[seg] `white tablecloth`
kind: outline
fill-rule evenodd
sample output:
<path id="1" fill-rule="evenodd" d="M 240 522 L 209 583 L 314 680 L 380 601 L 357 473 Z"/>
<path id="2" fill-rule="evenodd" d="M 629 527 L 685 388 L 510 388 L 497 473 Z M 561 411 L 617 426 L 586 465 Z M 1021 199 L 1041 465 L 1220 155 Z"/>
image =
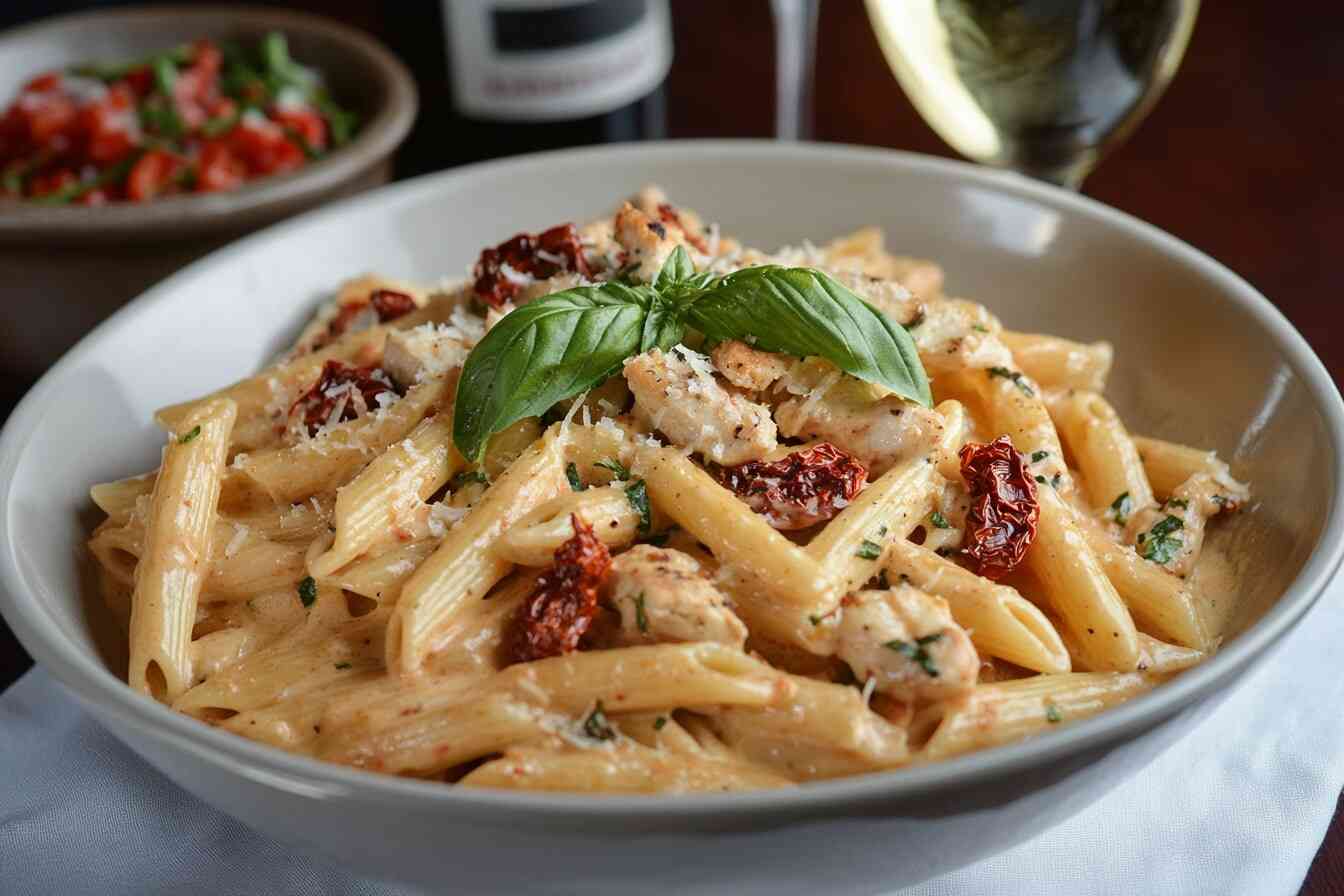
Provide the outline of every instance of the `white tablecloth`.
<path id="1" fill-rule="evenodd" d="M 1009 852 L 903 892 L 899 896 L 1143 894 L 1295 894 L 1328 826 L 1344 781 L 1344 674 L 1336 662 L 1344 632 L 1344 587 L 1338 581 L 1280 651 L 1186 740 L 1175 745 L 1144 772 L 1080 815 Z M 230 894 L 340 894 L 389 896 L 417 891 L 369 880 L 292 853 L 196 800 L 158 774 L 89 718 L 51 678 L 39 670 L 29 673 L 0 697 L 0 890 L 5 896 L 223 894 L 222 881 L 246 881 L 246 888 Z"/>

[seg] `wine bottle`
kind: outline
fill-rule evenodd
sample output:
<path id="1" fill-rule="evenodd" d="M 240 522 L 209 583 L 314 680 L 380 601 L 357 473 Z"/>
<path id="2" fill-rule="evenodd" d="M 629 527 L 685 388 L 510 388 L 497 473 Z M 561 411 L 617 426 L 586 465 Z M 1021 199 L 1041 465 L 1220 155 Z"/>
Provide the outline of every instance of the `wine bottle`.
<path id="1" fill-rule="evenodd" d="M 403 173 L 415 173 L 473 161 L 539 150 L 600 143 L 655 139 L 665 136 L 664 82 L 672 60 L 670 16 L 667 0 L 442 0 L 438 53 L 428 47 L 427 21 L 405 30 L 396 48 L 410 58 L 423 93 L 420 123 L 401 157 Z"/>

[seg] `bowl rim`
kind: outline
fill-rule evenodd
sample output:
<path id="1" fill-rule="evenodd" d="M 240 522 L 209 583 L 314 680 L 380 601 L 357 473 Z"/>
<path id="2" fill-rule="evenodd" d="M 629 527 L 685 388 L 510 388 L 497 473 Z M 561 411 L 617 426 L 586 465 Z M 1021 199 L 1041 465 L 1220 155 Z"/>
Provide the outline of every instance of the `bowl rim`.
<path id="1" fill-rule="evenodd" d="M 372 35 L 320 15 L 274 7 L 222 3 L 198 6 L 148 5 L 95 10 L 48 17 L 0 32 L 0 59 L 6 47 L 25 43 L 39 36 L 57 34 L 74 25 L 92 25 L 115 31 L 120 25 L 168 19 L 188 24 L 200 20 L 217 23 L 228 16 L 251 28 L 311 36 L 330 44 L 349 60 L 358 59 L 377 74 L 380 104 L 348 144 L 292 172 L 257 178 L 230 192 L 173 196 L 144 203 L 112 203 L 93 210 L 83 206 L 48 206 L 22 202 L 6 203 L 0 219 L 0 242 L 28 243 L 55 239 L 69 243 L 142 238 L 180 239 L 270 220 L 297 202 L 336 189 L 391 155 L 405 138 L 416 118 L 419 100 L 415 82 L 405 64 Z"/>
<path id="2" fill-rule="evenodd" d="M 38 662 L 101 715 L 103 711 L 215 766 L 295 792 L 373 804 L 469 811 L 477 822 L 541 825 L 560 819 L 632 823 L 676 820 L 678 826 L 838 814 L 908 800 L 1023 771 L 1146 730 L 1178 713 L 1257 662 L 1315 603 L 1344 558 L 1344 402 L 1326 369 L 1296 329 L 1264 296 L 1227 268 L 1177 238 L 1095 200 L 1005 172 L 957 161 L 892 150 L 833 144 L 784 144 L 761 140 L 697 140 L 631 144 L 552 151 L 487 162 L 414 178 L 328 206 L 276 225 L 206 256 L 144 293 L 83 338 L 22 399 L 0 437 L 0 611 Z M 1204 663 L 1128 703 L 1032 739 L 935 763 L 800 785 L 796 788 L 723 794 L 649 795 L 558 794 L 480 790 L 377 774 L 282 751 L 200 723 L 127 688 L 96 656 L 63 636 L 35 599 L 18 562 L 11 495 L 14 474 L 41 419 L 46 400 L 66 372 L 92 353 L 106 337 L 152 307 L 175 300 L 178 284 L 227 266 L 265 240 L 282 239 L 309 226 L 358 213 L 358 203 L 395 203 L 418 192 L 435 193 L 478 176 L 568 165 L 597 166 L 635 154 L 654 171 L 661 160 L 719 159 L 880 168 L 971 184 L 1105 224 L 1150 245 L 1212 281 L 1226 299 L 1254 318 L 1306 387 L 1324 421 L 1333 464 L 1323 475 L 1330 495 L 1325 527 L 1300 573 L 1261 619 Z"/>

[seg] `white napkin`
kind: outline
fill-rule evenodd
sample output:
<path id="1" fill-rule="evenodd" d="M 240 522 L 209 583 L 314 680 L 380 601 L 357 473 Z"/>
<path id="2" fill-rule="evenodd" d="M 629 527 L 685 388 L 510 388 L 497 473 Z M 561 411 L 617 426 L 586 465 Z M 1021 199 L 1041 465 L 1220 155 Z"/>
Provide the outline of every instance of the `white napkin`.
<path id="1" fill-rule="evenodd" d="M 1341 578 L 1271 660 L 1185 740 L 1176 744 L 1142 773 L 1075 818 L 1010 851 L 892 896 L 945 896 L 973 894 L 1040 896 L 1123 893 L 1296 895 L 1334 811 L 1344 778 L 1344 679 L 1333 660 L 1344 624 L 1344 582 Z M 51 678 L 39 670 L 28 674 L 0 697 L 0 889 L 9 896 L 223 893 L 221 881 L 246 881 L 242 894 L 341 894 L 387 896 L 418 891 L 377 882 L 296 854 L 210 808 L 166 780 L 90 719 Z"/>

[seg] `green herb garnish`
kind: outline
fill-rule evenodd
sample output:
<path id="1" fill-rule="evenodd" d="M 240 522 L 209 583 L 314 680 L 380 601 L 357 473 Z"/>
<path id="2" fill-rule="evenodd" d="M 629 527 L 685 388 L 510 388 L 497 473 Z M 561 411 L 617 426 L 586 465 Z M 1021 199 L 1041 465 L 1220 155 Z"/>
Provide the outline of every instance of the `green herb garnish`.
<path id="1" fill-rule="evenodd" d="M 1127 491 L 1120 494 L 1111 504 L 1107 512 L 1108 517 L 1120 525 L 1125 525 L 1133 509 L 1133 503 L 1130 493 Z"/>
<path id="2" fill-rule="evenodd" d="M 1174 559 L 1182 546 L 1181 536 L 1174 534 L 1183 528 L 1183 521 L 1177 517 L 1168 515 L 1154 525 L 1145 536 L 1140 534 L 1139 542 L 1143 549 L 1142 556 L 1146 559 L 1164 566 Z"/>
<path id="3" fill-rule="evenodd" d="M 880 545 L 870 540 L 865 539 L 860 542 L 860 544 L 854 555 L 866 560 L 874 560 L 879 558 L 882 553 L 882 549 Z"/>
<path id="4" fill-rule="evenodd" d="M 928 676 L 935 678 L 939 677 L 939 671 L 933 661 L 932 657 L 927 650 L 927 646 L 940 640 L 944 636 L 940 632 L 918 638 L 912 643 L 898 639 L 886 642 L 883 646 L 907 657 L 919 665 Z"/>
<path id="5" fill-rule="evenodd" d="M 1000 377 L 1012 381 L 1023 394 L 1029 397 L 1034 396 L 1035 392 L 1026 380 L 1021 372 L 1002 367 L 989 367 L 988 372 L 991 377 Z"/>
<path id="6" fill-rule="evenodd" d="M 594 709 L 584 721 L 583 726 L 583 732 L 589 738 L 600 741 L 608 741 L 616 738 L 616 733 L 609 723 L 604 711 L 602 701 L 597 701 Z"/>
<path id="7" fill-rule="evenodd" d="M 634 600 L 636 616 L 636 623 L 640 632 L 647 634 L 649 629 L 646 613 L 645 595 L 642 591 Z"/>
<path id="8" fill-rule="evenodd" d="M 630 470 L 626 467 L 617 459 L 610 458 L 595 462 L 594 466 L 605 469 L 611 472 L 616 480 L 623 481 L 627 481 L 630 477 Z"/>
<path id="9" fill-rule="evenodd" d="M 183 435 L 178 440 L 179 444 L 188 444 L 197 438 L 201 433 L 201 425 L 196 425 L 189 431 Z"/>
<path id="10" fill-rule="evenodd" d="M 316 599 L 317 595 L 317 589 L 315 581 L 312 576 L 307 576 L 298 583 L 297 590 L 301 602 L 304 607 L 310 607 Z"/>
<path id="11" fill-rule="evenodd" d="M 651 529 L 652 523 L 651 510 L 645 482 L 641 479 L 631 483 L 624 489 L 627 499 L 631 506 L 638 512 L 640 519 L 637 530 L 641 534 L 647 535 Z"/>

